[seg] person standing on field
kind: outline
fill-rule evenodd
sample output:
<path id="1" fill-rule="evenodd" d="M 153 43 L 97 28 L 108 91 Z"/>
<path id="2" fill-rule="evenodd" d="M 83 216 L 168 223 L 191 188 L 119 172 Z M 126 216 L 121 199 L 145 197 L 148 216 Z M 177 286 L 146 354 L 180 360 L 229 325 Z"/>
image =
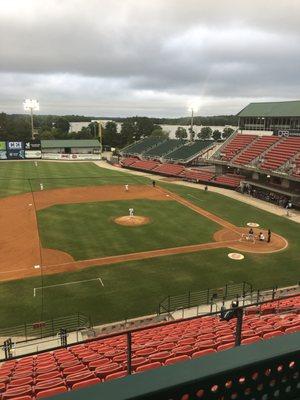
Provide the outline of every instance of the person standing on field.
<path id="1" fill-rule="evenodd" d="M 129 190 L 129 185 L 127 184 L 125 184 L 125 191 L 128 192 Z"/>
<path id="2" fill-rule="evenodd" d="M 134 216 L 134 209 L 133 208 L 129 208 L 129 216 L 132 217 Z"/>
<path id="3" fill-rule="evenodd" d="M 271 231 L 272 230 L 268 229 L 268 235 L 267 242 L 270 243 L 271 239 Z"/>

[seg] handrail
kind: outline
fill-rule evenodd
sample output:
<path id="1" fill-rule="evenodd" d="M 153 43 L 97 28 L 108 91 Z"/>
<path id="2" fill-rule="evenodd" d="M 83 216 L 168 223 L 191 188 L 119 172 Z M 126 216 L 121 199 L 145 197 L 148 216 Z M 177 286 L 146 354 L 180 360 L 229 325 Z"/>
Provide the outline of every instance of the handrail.
<path id="1" fill-rule="evenodd" d="M 162 400 L 171 399 L 175 400 L 186 399 L 243 399 L 250 398 L 261 399 L 296 400 L 300 397 L 299 377 L 300 369 L 299 364 L 300 348 L 299 350 L 300 333 L 295 333 L 248 345 L 234 348 L 229 350 L 203 356 L 197 359 L 177 363 L 173 365 L 156 369 L 140 374 L 136 374 L 112 381 L 91 386 L 82 390 L 78 390 L 52 397 L 53 400 L 82 400 L 86 399 L 93 400 L 103 399 L 126 400 Z"/>
<path id="2" fill-rule="evenodd" d="M 121 331 L 109 333 L 110 334 L 101 335 L 81 341 L 77 341 L 77 344 L 84 344 L 94 342 L 100 340 L 107 339 L 119 336 L 124 335 L 130 334 L 131 335 L 137 332 L 146 331 L 155 327 L 155 328 L 163 326 L 173 325 L 185 321 L 189 321 L 210 316 L 216 316 L 220 315 L 220 310 L 215 312 L 202 314 L 201 316 L 198 315 L 180 319 L 168 321 L 160 322 L 156 324 L 151 324 L 143 327 L 139 327 L 130 329 L 125 329 Z M 284 299 L 288 299 L 293 298 L 300 296 L 300 294 L 295 295 L 287 296 L 280 299 L 272 299 L 265 301 L 255 303 L 255 305 L 253 304 L 243 305 L 239 307 L 244 310 L 250 307 L 259 306 L 270 303 L 279 302 Z M 38 354 L 49 352 L 49 350 L 40 350 Z M 36 355 L 37 352 L 27 353 L 27 356 Z M 61 348 L 61 346 L 58 346 L 51 349 L 51 351 Z M 20 356 L 14 356 L 10 359 L 15 359 L 20 358 Z"/>

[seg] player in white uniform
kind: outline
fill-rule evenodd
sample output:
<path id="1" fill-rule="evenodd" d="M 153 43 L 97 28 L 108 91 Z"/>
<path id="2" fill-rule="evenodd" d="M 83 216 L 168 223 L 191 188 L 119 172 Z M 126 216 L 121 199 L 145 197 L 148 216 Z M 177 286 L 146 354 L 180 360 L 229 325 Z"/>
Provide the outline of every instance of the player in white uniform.
<path id="1" fill-rule="evenodd" d="M 132 217 L 134 216 L 134 209 L 133 208 L 129 208 L 129 216 Z"/>
<path id="2" fill-rule="evenodd" d="M 43 183 L 40 183 L 40 189 L 42 192 L 44 188 Z"/>
<path id="3" fill-rule="evenodd" d="M 129 190 L 129 185 L 127 183 L 125 186 L 125 191 L 128 192 Z"/>

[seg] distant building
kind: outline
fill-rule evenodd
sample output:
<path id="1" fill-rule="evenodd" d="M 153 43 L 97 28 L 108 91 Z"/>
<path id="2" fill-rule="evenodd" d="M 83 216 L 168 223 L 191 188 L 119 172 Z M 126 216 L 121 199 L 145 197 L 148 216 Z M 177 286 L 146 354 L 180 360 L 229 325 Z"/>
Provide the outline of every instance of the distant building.
<path id="1" fill-rule="evenodd" d="M 289 134 L 300 134 L 300 101 L 284 101 L 282 102 L 273 102 L 251 103 L 238 113 L 239 121 L 239 128 L 244 131 L 268 131 L 276 134 L 282 131 Z"/>
<path id="2" fill-rule="evenodd" d="M 42 156 L 43 159 L 66 160 L 93 160 L 101 158 L 101 146 L 99 141 L 95 139 L 89 140 L 85 139 L 81 140 L 75 139 L 77 140 L 41 140 Z"/>

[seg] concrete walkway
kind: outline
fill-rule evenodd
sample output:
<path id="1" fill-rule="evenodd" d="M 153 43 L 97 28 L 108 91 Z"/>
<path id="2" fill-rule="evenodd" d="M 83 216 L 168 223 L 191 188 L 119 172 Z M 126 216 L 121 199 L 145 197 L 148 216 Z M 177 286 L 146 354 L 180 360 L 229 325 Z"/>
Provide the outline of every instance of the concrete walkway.
<path id="1" fill-rule="evenodd" d="M 209 187 L 209 191 L 223 195 L 229 197 L 271 213 L 293 221 L 299 223 L 300 223 L 300 212 L 293 210 L 290 216 L 287 218 L 286 212 L 283 208 L 278 206 L 271 203 L 266 202 L 262 200 L 254 198 L 248 195 L 239 193 L 233 190 L 226 189 L 207 185 Z M 168 178 L 158 175 L 131 170 L 114 166 L 104 161 L 95 161 L 94 163 L 100 167 L 130 174 L 140 176 L 147 177 L 152 180 L 161 181 L 166 181 Z M 205 184 L 199 184 L 188 182 L 178 179 L 174 178 L 173 180 L 172 178 L 168 181 L 171 183 L 194 188 L 200 190 L 204 190 Z"/>

